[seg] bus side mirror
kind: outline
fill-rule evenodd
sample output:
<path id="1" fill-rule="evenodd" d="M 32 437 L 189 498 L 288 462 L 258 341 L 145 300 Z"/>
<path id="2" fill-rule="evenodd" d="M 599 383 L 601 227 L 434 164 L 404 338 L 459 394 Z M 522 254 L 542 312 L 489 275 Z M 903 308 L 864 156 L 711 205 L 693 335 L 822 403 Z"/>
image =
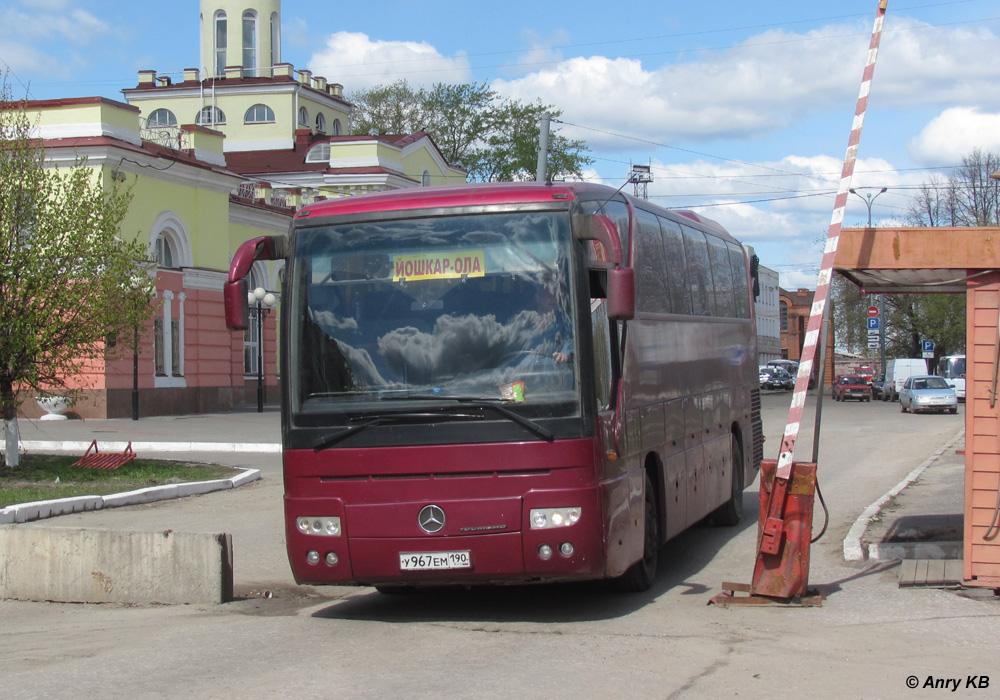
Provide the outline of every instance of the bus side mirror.
<path id="1" fill-rule="evenodd" d="M 635 314 L 635 282 L 633 268 L 615 268 L 608 270 L 608 288 L 607 292 L 608 316 L 610 320 L 631 320 Z"/>
<path id="2" fill-rule="evenodd" d="M 245 330 L 249 325 L 248 294 L 248 284 L 245 278 L 256 260 L 274 260 L 287 259 L 288 239 L 283 236 L 264 236 L 251 239 L 240 245 L 235 254 L 231 263 L 228 279 L 223 288 L 223 295 L 226 323 L 229 330 Z"/>
<path id="3" fill-rule="evenodd" d="M 226 323 L 227 327 L 230 331 L 245 330 L 249 327 L 248 283 L 245 277 L 235 281 L 224 283 L 224 304 Z"/>
<path id="4" fill-rule="evenodd" d="M 581 240 L 595 240 L 601 243 L 609 257 L 608 261 L 615 265 L 622 264 L 622 248 L 620 238 L 615 225 L 609 217 L 599 214 L 581 217 L 579 224 L 575 229 L 575 237 Z"/>

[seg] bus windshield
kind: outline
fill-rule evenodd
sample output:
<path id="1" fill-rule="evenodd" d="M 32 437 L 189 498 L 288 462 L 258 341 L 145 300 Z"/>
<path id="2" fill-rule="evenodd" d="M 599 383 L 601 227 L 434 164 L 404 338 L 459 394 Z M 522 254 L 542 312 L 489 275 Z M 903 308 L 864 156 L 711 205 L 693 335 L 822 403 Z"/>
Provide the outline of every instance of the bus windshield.
<path id="1" fill-rule="evenodd" d="M 495 402 L 532 419 L 579 416 L 576 310 L 573 293 L 569 215 L 565 212 L 520 212 L 428 217 L 299 228 L 295 233 L 289 285 L 289 387 L 293 422 L 305 425 L 343 424 L 346 416 L 386 410 L 385 400 L 424 402 L 454 400 Z"/>

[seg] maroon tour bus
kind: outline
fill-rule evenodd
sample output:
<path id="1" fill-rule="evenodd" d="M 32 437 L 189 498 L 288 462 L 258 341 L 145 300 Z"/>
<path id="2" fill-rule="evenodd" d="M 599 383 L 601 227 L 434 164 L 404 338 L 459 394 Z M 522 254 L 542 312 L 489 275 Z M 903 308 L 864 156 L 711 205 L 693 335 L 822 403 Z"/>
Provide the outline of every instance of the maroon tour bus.
<path id="1" fill-rule="evenodd" d="M 412 189 L 318 202 L 295 213 L 288 236 L 253 238 L 236 252 L 225 291 L 227 325 L 234 330 L 247 327 L 247 275 L 255 259 L 284 260 L 280 331 L 285 529 L 290 566 L 299 584 L 372 585 L 384 592 L 422 585 L 522 583 L 610 578 L 631 590 L 647 590 L 656 575 L 658 551 L 666 540 L 702 519 L 733 526 L 741 518 L 744 488 L 758 473 L 762 451 L 751 268 L 744 248 L 716 223 L 688 212 L 668 211 L 603 186 L 575 183 L 507 183 Z"/>

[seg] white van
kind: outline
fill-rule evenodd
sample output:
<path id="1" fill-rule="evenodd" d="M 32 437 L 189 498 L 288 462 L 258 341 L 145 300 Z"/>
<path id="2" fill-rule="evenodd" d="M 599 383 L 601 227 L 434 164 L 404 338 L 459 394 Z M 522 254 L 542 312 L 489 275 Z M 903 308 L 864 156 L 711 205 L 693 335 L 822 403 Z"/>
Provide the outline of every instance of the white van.
<path id="1" fill-rule="evenodd" d="M 945 356 L 940 358 L 937 371 L 938 375 L 946 379 L 948 385 L 954 390 L 959 401 L 965 401 L 966 393 L 966 355 L 959 355 Z"/>
<path id="2" fill-rule="evenodd" d="M 898 400 L 899 393 L 906 379 L 912 376 L 929 374 L 925 359 L 915 358 L 902 358 L 888 361 L 882 392 L 883 401 L 893 401 Z"/>

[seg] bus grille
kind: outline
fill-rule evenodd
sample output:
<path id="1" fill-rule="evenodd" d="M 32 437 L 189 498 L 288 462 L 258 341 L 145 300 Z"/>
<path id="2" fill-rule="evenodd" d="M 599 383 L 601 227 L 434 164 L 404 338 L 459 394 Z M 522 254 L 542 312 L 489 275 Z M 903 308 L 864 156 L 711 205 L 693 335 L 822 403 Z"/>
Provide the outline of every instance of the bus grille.
<path id="1" fill-rule="evenodd" d="M 764 452 L 764 440 L 761 413 L 760 389 L 753 389 L 751 397 L 751 420 L 753 435 L 753 460 L 754 468 L 759 470 Z"/>

